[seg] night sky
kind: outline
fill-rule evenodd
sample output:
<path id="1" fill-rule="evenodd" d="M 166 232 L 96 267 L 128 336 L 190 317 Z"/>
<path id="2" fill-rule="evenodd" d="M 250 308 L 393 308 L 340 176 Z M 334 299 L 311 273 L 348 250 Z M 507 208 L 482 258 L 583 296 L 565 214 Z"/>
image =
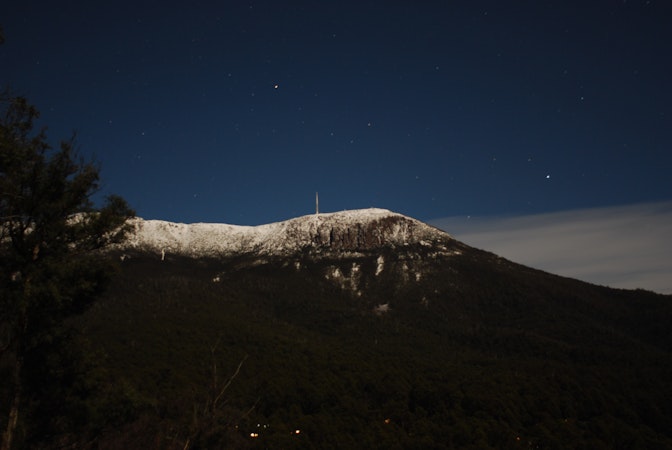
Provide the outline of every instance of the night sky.
<path id="1" fill-rule="evenodd" d="M 525 217 L 570 211 L 657 204 L 669 209 L 672 193 L 672 2 L 655 0 L 414 2 L 410 1 L 184 2 L 41 2 L 26 0 L 6 2 L 0 12 L 6 42 L 0 48 L 0 81 L 38 106 L 54 143 L 76 131 L 81 152 L 102 165 L 103 193 L 122 194 L 141 217 L 184 222 L 216 222 L 255 225 L 313 213 L 316 190 L 324 212 L 377 206 L 438 224 L 442 218 Z"/>

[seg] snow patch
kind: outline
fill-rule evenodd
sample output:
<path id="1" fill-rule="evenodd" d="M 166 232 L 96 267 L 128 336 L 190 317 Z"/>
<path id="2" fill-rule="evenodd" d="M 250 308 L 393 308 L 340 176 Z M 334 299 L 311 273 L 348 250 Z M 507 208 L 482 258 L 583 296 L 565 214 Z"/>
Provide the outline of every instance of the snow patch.
<path id="1" fill-rule="evenodd" d="M 377 259 L 377 265 L 375 273 L 375 276 L 377 276 L 381 274 L 384 268 L 384 258 L 381 254 Z"/>
<path id="2" fill-rule="evenodd" d="M 331 280 L 341 280 L 344 278 L 340 268 L 336 267 L 330 267 L 325 276 L 326 279 Z"/>
<path id="3" fill-rule="evenodd" d="M 382 315 L 388 312 L 389 312 L 389 303 L 384 303 L 386 304 L 380 304 L 375 307 L 374 308 L 374 313 L 377 315 Z"/>
<path id="4" fill-rule="evenodd" d="M 346 275 L 346 273 L 338 267 L 334 266 L 330 266 L 327 270 L 325 276 L 326 279 L 335 283 L 342 289 L 351 291 L 360 296 L 362 295 L 359 289 L 359 284 L 361 277 L 361 266 L 353 261 L 352 265 Z"/>
<path id="5" fill-rule="evenodd" d="M 353 262 L 351 267 L 350 274 L 350 288 L 353 292 L 357 292 L 361 275 L 360 269 L 360 265 L 354 262 Z"/>

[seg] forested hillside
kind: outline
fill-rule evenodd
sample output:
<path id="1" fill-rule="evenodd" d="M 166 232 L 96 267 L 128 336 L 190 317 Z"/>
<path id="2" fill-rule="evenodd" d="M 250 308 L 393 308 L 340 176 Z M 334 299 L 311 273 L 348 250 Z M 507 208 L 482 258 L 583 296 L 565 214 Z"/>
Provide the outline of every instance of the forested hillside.
<path id="1" fill-rule="evenodd" d="M 294 259 L 195 259 L 139 254 L 127 254 L 105 298 L 73 323 L 80 332 L 76 337 L 84 378 L 69 388 L 68 402 L 55 404 L 42 429 L 73 432 L 63 439 L 107 448 L 672 448 L 672 340 L 667 326 L 672 318 L 671 298 L 644 291 L 622 291 L 599 287 L 526 268 L 481 251 L 466 248 L 460 256 L 430 258 L 428 248 L 419 246 L 399 252 L 388 249 L 335 259 L 298 256 Z M 51 436 L 36 436 L 36 443 Z"/>

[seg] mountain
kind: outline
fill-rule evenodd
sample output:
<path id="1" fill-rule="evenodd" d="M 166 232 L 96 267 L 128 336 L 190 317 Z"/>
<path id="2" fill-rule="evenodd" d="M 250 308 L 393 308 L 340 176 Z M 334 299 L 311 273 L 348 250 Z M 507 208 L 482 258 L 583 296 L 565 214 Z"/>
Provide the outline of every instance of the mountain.
<path id="1" fill-rule="evenodd" d="M 333 253 L 374 250 L 383 247 L 401 247 L 414 244 L 442 246 L 452 241 L 449 235 L 435 228 L 408 217 L 385 210 L 372 208 L 368 209 L 305 216 L 281 222 L 258 226 L 239 226 L 223 224 L 179 224 L 155 220 L 134 219 L 135 232 L 124 247 L 149 252 L 167 252 L 190 257 L 227 257 L 244 254 L 253 254 L 261 256 L 288 256 L 305 251 Z"/>
<path id="2" fill-rule="evenodd" d="M 69 393 L 69 402 L 50 412 L 51 423 L 71 423 L 72 435 L 99 448 L 587 448 L 672 448 L 672 297 L 645 291 L 615 290 L 549 274 L 468 246 L 439 230 L 414 219 L 385 210 L 371 209 L 305 216 L 268 225 L 244 227 L 220 224 L 177 224 L 136 219 L 130 240 L 109 255 L 120 262 L 106 296 L 72 324 L 78 330 L 86 383 Z"/>

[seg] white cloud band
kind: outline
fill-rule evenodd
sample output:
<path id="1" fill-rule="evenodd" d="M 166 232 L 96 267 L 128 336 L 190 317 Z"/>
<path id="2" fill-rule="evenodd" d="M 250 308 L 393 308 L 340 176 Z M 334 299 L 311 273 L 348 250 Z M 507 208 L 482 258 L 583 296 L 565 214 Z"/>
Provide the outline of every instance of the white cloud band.
<path id="1" fill-rule="evenodd" d="M 621 288 L 642 288 L 672 295 L 672 202 L 663 202 L 613 207 L 564 211 L 555 213 L 514 217 L 452 217 L 436 219 L 429 222 L 466 244 L 490 251 L 513 261 L 550 272 L 598 284 Z"/>

